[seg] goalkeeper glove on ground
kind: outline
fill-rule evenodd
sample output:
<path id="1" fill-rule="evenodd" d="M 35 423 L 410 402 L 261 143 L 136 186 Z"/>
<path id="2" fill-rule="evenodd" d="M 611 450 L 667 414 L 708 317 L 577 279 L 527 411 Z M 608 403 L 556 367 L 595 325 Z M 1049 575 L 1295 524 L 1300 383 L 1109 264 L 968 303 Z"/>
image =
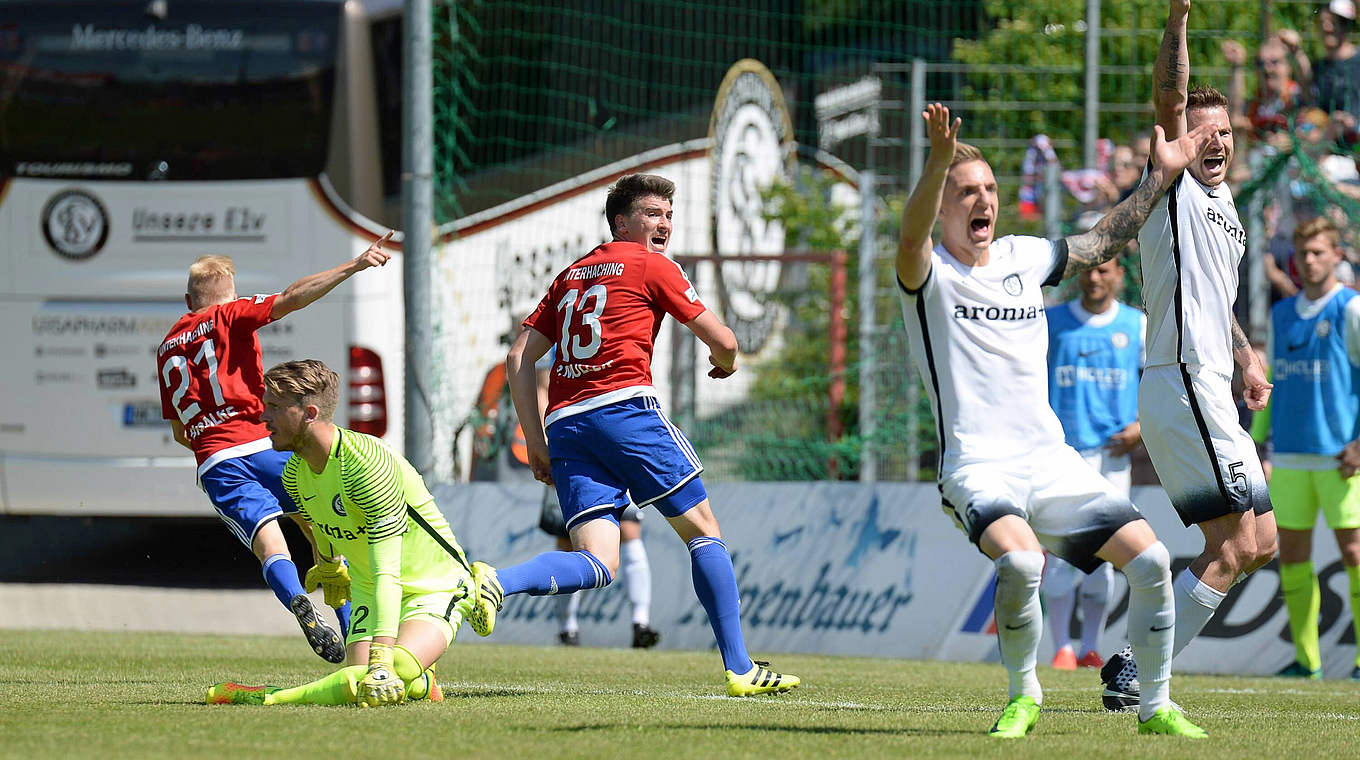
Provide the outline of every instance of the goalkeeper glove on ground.
<path id="1" fill-rule="evenodd" d="M 358 683 L 357 693 L 358 703 L 360 707 L 373 707 L 404 702 L 406 696 L 403 682 L 396 674 L 394 664 L 394 654 L 391 646 L 370 645 L 368 673 Z"/>

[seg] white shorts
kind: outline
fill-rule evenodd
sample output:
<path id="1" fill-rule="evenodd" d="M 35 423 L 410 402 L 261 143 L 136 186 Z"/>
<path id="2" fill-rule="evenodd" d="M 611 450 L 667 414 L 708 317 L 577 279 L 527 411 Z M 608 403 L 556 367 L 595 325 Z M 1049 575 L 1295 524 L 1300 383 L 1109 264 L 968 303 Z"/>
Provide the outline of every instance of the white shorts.
<path id="1" fill-rule="evenodd" d="M 1069 446 L 1060 444 L 1032 451 L 1025 457 L 1005 461 L 967 464 L 945 475 L 939 485 L 945 510 L 976 545 L 984 529 L 1003 515 L 1014 514 L 1027 520 L 1043 547 L 1087 573 L 1103 562 L 1094 555 L 1123 525 L 1144 518 L 1135 506 Z"/>
<path id="2" fill-rule="evenodd" d="M 1131 458 L 1128 454 L 1116 456 L 1110 454 L 1107 448 L 1102 447 L 1078 452 L 1087 463 L 1109 481 L 1115 488 L 1117 493 L 1128 498 L 1131 494 L 1131 479 L 1132 475 Z"/>
<path id="3" fill-rule="evenodd" d="M 1186 527 L 1226 515 L 1254 510 L 1259 515 L 1271 510 L 1266 482 L 1253 439 L 1240 425 L 1229 379 L 1218 373 L 1185 365 L 1162 365 L 1145 368 L 1139 388 L 1139 414 L 1143 440 L 1163 487 Z"/>

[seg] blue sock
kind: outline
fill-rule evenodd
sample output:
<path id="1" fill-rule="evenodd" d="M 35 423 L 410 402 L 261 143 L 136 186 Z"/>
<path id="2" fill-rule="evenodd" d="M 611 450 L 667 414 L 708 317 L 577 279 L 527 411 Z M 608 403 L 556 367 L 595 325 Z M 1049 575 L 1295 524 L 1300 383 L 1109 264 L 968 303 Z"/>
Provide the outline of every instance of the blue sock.
<path id="1" fill-rule="evenodd" d="M 264 579 L 284 606 L 288 609 L 293 596 L 305 593 L 299 579 L 298 569 L 292 560 L 286 555 L 280 553 L 269 556 L 262 565 Z"/>
<path id="2" fill-rule="evenodd" d="M 716 537 L 701 536 L 689 542 L 694 589 L 709 618 L 726 669 L 738 674 L 748 672 L 753 665 L 745 645 L 740 624 L 740 599 L 731 558 L 724 543 Z"/>
<path id="3" fill-rule="evenodd" d="M 612 576 L 602 562 L 588 551 L 565 551 L 546 552 L 520 564 L 497 569 L 497 576 L 506 595 L 526 592 L 534 596 L 571 593 L 578 590 L 604 587 L 612 581 Z"/>
<path id="4" fill-rule="evenodd" d="M 340 629 L 339 633 L 342 639 L 346 638 L 348 633 L 351 613 L 351 603 L 347 599 L 342 606 L 334 609 L 339 623 Z"/>

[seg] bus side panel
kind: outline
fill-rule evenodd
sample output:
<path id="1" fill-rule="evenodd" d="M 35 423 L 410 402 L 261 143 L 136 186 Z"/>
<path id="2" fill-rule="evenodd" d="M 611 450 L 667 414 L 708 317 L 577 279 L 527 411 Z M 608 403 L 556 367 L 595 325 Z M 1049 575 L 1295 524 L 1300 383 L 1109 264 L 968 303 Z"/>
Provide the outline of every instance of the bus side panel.
<path id="1" fill-rule="evenodd" d="M 279 292 L 298 277 L 340 264 L 360 254 L 372 237 L 342 222 L 316 202 L 305 180 L 206 184 L 85 183 L 80 191 L 99 200 L 108 233 L 102 246 L 81 261 L 59 253 L 44 237 L 42 213 L 69 186 L 46 181 L 14 180 L 0 208 L 0 219 L 13 231 L 12 244 L 0 248 L 0 270 L 17 273 L 0 286 L 0 344 L 9 360 L 0 364 L 0 509 L 13 513 L 211 515 L 205 496 L 195 486 L 193 457 L 174 440 L 161 415 L 155 349 L 184 309 L 183 298 L 188 266 L 199 254 L 226 253 L 236 262 L 238 294 Z M 342 375 L 337 424 L 347 424 L 349 347 L 359 332 L 371 333 L 370 346 L 383 357 L 400 449 L 401 359 L 401 341 L 400 260 L 382 269 L 361 273 L 319 301 L 259 331 L 265 367 L 293 358 L 320 358 Z M 193 231 L 146 233 L 146 213 L 176 220 L 195 214 L 216 219 L 207 229 L 218 230 L 235 207 L 235 218 L 245 218 L 245 208 L 257 223 L 248 239 Z M 127 231 L 138 209 L 142 210 L 140 241 Z M 78 216 L 93 207 L 76 207 L 76 221 L 89 228 Z"/>

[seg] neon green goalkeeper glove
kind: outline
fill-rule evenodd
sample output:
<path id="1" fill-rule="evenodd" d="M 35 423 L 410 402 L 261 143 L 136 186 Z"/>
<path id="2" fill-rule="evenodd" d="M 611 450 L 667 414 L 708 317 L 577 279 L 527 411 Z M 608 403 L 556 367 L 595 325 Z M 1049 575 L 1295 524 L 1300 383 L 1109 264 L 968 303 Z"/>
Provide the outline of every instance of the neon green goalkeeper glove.
<path id="1" fill-rule="evenodd" d="M 329 561 L 323 558 L 308 570 L 304 579 L 304 588 L 310 592 L 320 586 L 323 590 L 326 605 L 335 608 L 341 607 L 350 597 L 350 577 L 342 556 Z"/>
<path id="2" fill-rule="evenodd" d="M 391 646 L 373 644 L 370 647 L 368 672 L 358 684 L 357 695 L 359 707 L 373 707 L 404 702 L 406 696 L 403 682 L 395 673 L 394 664 L 394 654 Z"/>

